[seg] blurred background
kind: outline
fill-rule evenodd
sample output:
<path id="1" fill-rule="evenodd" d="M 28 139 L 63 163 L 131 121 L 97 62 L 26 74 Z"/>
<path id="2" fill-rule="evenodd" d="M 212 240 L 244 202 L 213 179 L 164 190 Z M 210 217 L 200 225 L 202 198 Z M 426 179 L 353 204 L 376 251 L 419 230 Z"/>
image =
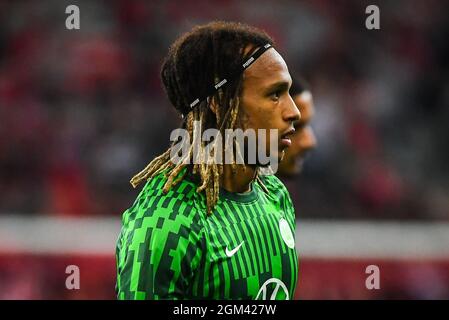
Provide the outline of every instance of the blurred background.
<path id="1" fill-rule="evenodd" d="M 297 245 L 300 258 L 300 271 L 296 299 L 449 299 L 449 67 L 449 3 L 443 0 L 393 1 L 235 1 L 231 0 L 169 1 L 55 1 L 0 1 L 0 299 L 114 299 L 115 271 L 114 251 L 122 212 L 132 204 L 139 191 L 132 188 L 128 180 L 155 156 L 167 148 L 170 131 L 179 125 L 180 120 L 164 95 L 159 76 L 161 61 L 175 38 L 195 25 L 218 19 L 244 22 L 262 28 L 274 38 L 291 71 L 307 80 L 314 97 L 316 114 L 312 122 L 319 146 L 307 159 L 302 175 L 286 182 L 297 211 Z M 66 265 L 78 265 L 81 273 L 81 290 L 66 290 Z M 65 9 L 70 3 L 80 7 L 80 30 L 67 30 Z M 380 8 L 380 30 L 367 30 L 365 8 L 372 3 Z M 380 269 L 380 290 L 368 290 L 365 286 L 367 265 L 377 265 Z"/>

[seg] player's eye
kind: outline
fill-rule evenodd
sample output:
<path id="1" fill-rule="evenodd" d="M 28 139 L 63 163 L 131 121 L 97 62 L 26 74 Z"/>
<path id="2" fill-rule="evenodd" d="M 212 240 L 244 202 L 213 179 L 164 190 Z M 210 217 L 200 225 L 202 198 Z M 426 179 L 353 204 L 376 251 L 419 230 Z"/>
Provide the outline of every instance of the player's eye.
<path id="1" fill-rule="evenodd" d="M 277 101 L 279 100 L 281 95 L 281 91 L 279 90 L 276 91 L 272 93 L 271 93 L 270 97 L 273 101 Z"/>

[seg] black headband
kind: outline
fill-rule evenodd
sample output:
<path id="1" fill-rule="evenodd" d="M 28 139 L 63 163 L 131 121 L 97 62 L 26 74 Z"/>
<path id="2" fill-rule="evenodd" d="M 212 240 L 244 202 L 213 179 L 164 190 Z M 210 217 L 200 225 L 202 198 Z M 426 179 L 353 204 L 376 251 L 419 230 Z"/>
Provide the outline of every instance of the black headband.
<path id="1" fill-rule="evenodd" d="M 190 109 L 182 116 L 184 116 L 189 112 L 197 105 L 208 97 L 212 95 L 219 89 L 226 85 L 230 81 L 239 75 L 253 63 L 267 50 L 273 46 L 268 43 L 260 48 L 245 61 L 235 72 L 231 73 L 228 77 L 224 78 L 208 89 L 207 94 L 204 96 L 199 97 L 193 100 L 193 102 L 189 104 Z"/>

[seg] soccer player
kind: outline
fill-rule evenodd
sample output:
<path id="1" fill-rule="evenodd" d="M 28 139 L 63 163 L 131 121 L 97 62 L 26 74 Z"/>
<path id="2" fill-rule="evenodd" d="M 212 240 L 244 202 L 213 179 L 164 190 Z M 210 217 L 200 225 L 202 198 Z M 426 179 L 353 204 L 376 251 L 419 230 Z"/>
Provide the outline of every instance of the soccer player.
<path id="1" fill-rule="evenodd" d="M 310 125 L 310 123 L 314 115 L 314 107 L 312 95 L 305 82 L 300 78 L 295 78 L 290 89 L 290 93 L 301 114 L 301 118 L 294 122 L 295 131 L 291 138 L 291 145 L 286 151 L 277 171 L 278 176 L 287 178 L 295 176 L 301 172 L 306 154 L 316 147 L 316 139 L 313 130 Z"/>
<path id="2" fill-rule="evenodd" d="M 125 299 L 293 299 L 298 273 L 298 264 L 295 246 L 295 215 L 291 199 L 286 189 L 277 177 L 259 175 L 259 164 L 219 163 L 215 162 L 171 161 L 173 143 L 167 151 L 157 157 L 144 169 L 130 180 L 133 186 L 146 182 L 134 203 L 123 215 L 121 232 L 117 244 L 116 256 L 117 266 L 117 298 Z M 176 40 L 170 48 L 161 70 L 161 78 L 169 99 L 178 112 L 183 116 L 182 127 L 188 131 L 190 138 L 194 137 L 194 121 L 200 121 L 202 134 L 207 128 L 232 129 L 277 130 L 279 134 L 275 158 L 279 160 L 291 142 L 289 138 L 293 131 L 293 123 L 301 117 L 289 93 L 292 81 L 286 63 L 274 47 L 273 40 L 263 31 L 243 24 L 224 22 L 213 22 L 193 29 Z M 267 151 L 272 141 L 268 138 L 264 139 L 257 137 L 257 149 L 261 144 Z M 188 159 L 192 160 L 194 148 L 188 148 Z M 204 151 L 205 144 L 200 144 L 198 148 Z M 237 147 L 233 138 L 232 148 Z"/>

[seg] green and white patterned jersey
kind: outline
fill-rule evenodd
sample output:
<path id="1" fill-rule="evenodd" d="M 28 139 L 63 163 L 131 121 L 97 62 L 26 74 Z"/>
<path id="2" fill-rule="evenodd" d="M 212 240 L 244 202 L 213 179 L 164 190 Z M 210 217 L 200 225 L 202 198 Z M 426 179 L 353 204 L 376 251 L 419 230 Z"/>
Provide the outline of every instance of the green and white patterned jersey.
<path id="1" fill-rule="evenodd" d="M 248 299 L 281 300 L 293 298 L 298 274 L 298 262 L 295 247 L 295 215 L 290 197 L 284 185 L 274 176 L 261 176 L 262 181 L 269 191 L 268 195 L 255 180 L 251 185 L 251 191 L 243 194 L 231 193 L 221 188 L 218 203 L 210 217 L 206 213 L 206 200 L 204 194 L 195 192 L 198 185 L 193 179 L 187 177 L 165 194 L 161 191 L 166 179 L 162 174 L 148 181 L 132 206 L 123 213 L 122 228 L 117 244 L 116 256 L 117 268 L 117 298 L 122 299 Z"/>

